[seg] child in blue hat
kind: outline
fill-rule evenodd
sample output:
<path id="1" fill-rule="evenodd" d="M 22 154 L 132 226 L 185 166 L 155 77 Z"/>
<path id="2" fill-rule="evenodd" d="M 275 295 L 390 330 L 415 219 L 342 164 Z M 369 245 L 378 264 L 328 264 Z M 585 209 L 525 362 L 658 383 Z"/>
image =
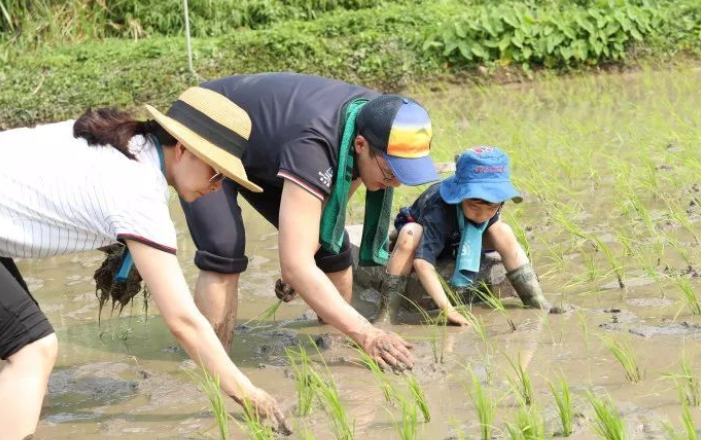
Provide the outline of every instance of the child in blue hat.
<path id="1" fill-rule="evenodd" d="M 510 181 L 509 160 L 505 152 L 493 147 L 477 147 L 464 152 L 457 158 L 455 175 L 431 186 L 419 196 L 412 206 L 401 209 L 395 221 L 398 236 L 381 285 L 383 299 L 380 314 L 389 309 L 390 321 L 395 322 L 411 270 L 415 270 L 423 286 L 439 308 L 445 312 L 449 323 L 457 325 L 469 325 L 468 321 L 453 308 L 444 290 L 435 267 L 439 258 L 449 257 L 456 261 L 455 271 L 449 283 L 455 288 L 462 289 L 471 286 L 479 271 L 483 241 L 498 252 L 507 271 L 506 275 L 525 306 L 551 311 L 552 307 L 544 297 L 534 271 L 511 228 L 500 219 L 499 213 L 504 203 L 509 200 L 519 203 L 523 200 Z"/>

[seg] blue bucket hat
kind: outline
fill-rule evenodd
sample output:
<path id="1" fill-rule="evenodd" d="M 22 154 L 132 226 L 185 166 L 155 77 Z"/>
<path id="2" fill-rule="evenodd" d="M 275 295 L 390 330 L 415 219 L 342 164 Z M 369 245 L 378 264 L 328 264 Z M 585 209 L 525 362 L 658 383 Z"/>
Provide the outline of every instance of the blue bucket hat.
<path id="1" fill-rule="evenodd" d="M 509 160 L 507 154 L 495 147 L 483 146 L 470 149 L 460 155 L 456 161 L 456 173 L 440 183 L 440 195 L 447 204 L 457 204 L 466 199 L 480 199 L 492 203 L 501 203 L 511 199 L 516 203 L 522 202 L 522 198 L 510 181 Z"/>

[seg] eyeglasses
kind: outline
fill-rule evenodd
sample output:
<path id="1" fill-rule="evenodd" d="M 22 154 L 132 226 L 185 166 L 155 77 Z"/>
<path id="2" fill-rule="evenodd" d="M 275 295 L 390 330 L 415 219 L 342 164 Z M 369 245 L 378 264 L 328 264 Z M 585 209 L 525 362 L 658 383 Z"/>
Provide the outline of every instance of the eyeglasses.
<path id="1" fill-rule="evenodd" d="M 208 181 L 210 185 L 214 185 L 217 184 L 223 180 L 226 176 L 222 173 L 218 171 L 215 170 L 213 175 Z"/>
<path id="2" fill-rule="evenodd" d="M 380 165 L 379 161 L 376 156 L 374 156 L 377 164 L 382 174 L 384 183 L 385 182 L 391 182 L 396 180 L 396 177 L 392 171 L 385 171 L 381 165 Z"/>

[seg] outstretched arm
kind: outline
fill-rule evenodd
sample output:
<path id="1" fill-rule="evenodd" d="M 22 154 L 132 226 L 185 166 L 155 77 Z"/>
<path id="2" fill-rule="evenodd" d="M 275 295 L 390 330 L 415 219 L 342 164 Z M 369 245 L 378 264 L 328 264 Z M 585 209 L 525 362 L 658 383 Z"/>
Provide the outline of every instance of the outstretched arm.
<path id="1" fill-rule="evenodd" d="M 377 329 L 343 299 L 334 285 L 329 279 L 316 265 L 314 258 L 319 242 L 319 226 L 322 213 L 322 201 L 300 186 L 287 179 L 284 184 L 279 219 L 279 239 L 280 261 L 283 279 L 292 286 L 315 312 L 327 323 L 342 331 L 362 347 L 381 364 L 412 366 L 413 361 L 408 349 L 410 345 L 397 335 Z"/>
<path id="2" fill-rule="evenodd" d="M 175 255 L 164 252 L 136 241 L 127 240 L 127 244 L 139 272 L 148 287 L 155 302 L 168 328 L 191 358 L 206 369 L 214 377 L 218 377 L 223 391 L 241 404 L 245 398 L 261 416 L 269 417 L 280 430 L 287 430 L 284 424 L 284 417 L 275 399 L 263 390 L 256 387 L 236 366 L 229 357 L 206 318 L 199 312 L 193 300 Z"/>

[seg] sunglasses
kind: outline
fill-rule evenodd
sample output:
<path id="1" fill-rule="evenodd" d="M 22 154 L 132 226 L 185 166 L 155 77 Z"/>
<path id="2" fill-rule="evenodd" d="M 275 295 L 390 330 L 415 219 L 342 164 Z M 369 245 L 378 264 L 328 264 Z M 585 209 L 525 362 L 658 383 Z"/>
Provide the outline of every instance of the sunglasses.
<path id="1" fill-rule="evenodd" d="M 391 182 L 396 180 L 396 177 L 392 171 L 385 171 L 381 165 L 380 165 L 379 161 L 375 155 L 375 160 L 382 174 L 384 183 L 385 182 Z"/>

